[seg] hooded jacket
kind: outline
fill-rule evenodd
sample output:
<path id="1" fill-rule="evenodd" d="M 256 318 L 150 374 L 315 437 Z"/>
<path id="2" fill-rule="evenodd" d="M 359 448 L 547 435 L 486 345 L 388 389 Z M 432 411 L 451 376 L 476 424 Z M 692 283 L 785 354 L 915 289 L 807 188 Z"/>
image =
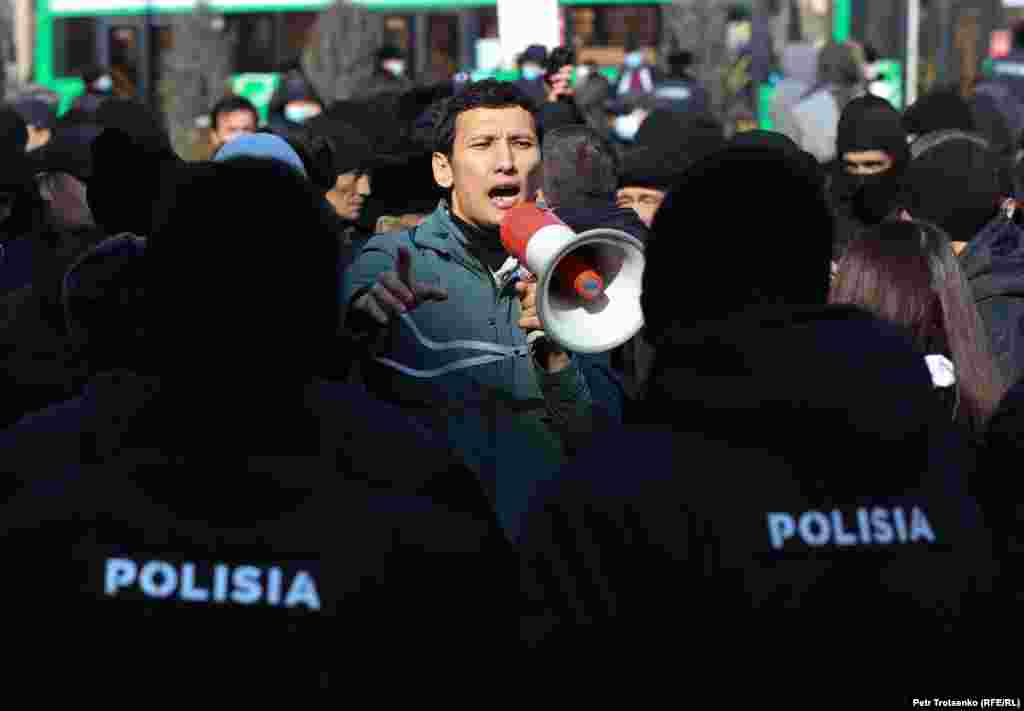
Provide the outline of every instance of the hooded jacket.
<path id="1" fill-rule="evenodd" d="M 880 222 L 892 212 L 898 203 L 902 178 L 910 161 L 910 152 L 907 142 L 907 134 L 902 125 L 900 114 L 884 99 L 869 95 L 852 100 L 844 110 L 839 122 L 837 137 L 837 154 L 831 183 L 830 196 L 839 221 L 837 235 L 840 245 L 848 244 L 860 229 Z M 844 157 L 848 152 L 883 151 L 892 159 L 892 166 L 883 173 L 866 176 L 850 175 L 845 168 Z"/>
<path id="2" fill-rule="evenodd" d="M 1015 383 L 1024 378 L 1024 229 L 1001 214 L 985 227 L 967 246 L 959 256 L 961 265 L 971 287 L 976 304 L 990 337 L 993 353 L 1008 383 Z"/>
<path id="3" fill-rule="evenodd" d="M 583 651 L 599 641 L 603 647 L 643 649 L 654 634 L 700 647 L 724 639 L 802 639 L 826 633 L 833 639 L 853 639 L 865 629 L 897 628 L 919 640 L 969 630 L 982 620 L 980 591 L 990 591 L 995 573 L 990 541 L 966 484 L 973 463 L 962 438 L 940 419 L 925 363 L 902 332 L 848 306 L 768 311 L 671 333 L 660 343 L 645 426 L 610 435 L 533 498 L 522 538 L 527 614 L 522 625 L 527 642 L 550 652 Z"/>

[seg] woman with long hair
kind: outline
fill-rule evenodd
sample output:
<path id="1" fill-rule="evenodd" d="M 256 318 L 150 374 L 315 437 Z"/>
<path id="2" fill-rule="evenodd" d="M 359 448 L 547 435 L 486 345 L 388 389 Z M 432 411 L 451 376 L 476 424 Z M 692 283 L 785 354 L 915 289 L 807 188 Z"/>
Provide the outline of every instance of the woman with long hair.
<path id="1" fill-rule="evenodd" d="M 838 266 L 838 272 L 831 289 L 830 302 L 859 305 L 886 320 L 905 326 L 912 334 L 916 344 L 924 353 L 935 384 L 949 402 L 955 420 L 980 433 L 1000 401 L 1006 387 L 989 348 L 989 342 L 966 280 L 953 251 L 949 235 L 930 223 L 907 220 L 889 220 L 863 232 L 852 242 Z"/>

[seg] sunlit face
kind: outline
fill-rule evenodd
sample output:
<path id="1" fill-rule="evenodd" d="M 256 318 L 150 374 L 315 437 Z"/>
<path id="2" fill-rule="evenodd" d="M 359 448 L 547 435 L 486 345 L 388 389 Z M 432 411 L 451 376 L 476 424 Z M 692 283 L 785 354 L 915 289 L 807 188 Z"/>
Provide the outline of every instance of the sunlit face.
<path id="1" fill-rule="evenodd" d="M 27 127 L 28 139 L 26 151 L 33 151 L 47 144 L 51 138 L 51 130 L 46 128 L 40 128 L 30 124 Z"/>
<path id="2" fill-rule="evenodd" d="M 646 226 L 651 227 L 655 216 L 666 196 L 665 192 L 654 189 L 638 187 L 623 187 L 617 193 L 617 203 L 620 208 L 633 208 Z"/>
<path id="3" fill-rule="evenodd" d="M 893 160 L 887 152 L 876 150 L 864 151 L 848 152 L 843 155 L 844 168 L 847 174 L 857 176 L 867 176 L 880 174 L 890 170 L 893 164 Z"/>
<path id="4" fill-rule="evenodd" d="M 338 176 L 335 185 L 326 195 L 327 199 L 340 217 L 353 221 L 358 220 L 367 200 L 372 193 L 371 178 L 370 173 L 353 171 Z"/>
<path id="5" fill-rule="evenodd" d="M 214 133 L 215 141 L 219 147 L 242 135 L 255 132 L 257 128 L 257 118 L 251 111 L 244 109 L 220 114 L 217 118 L 217 127 Z"/>
<path id="6" fill-rule="evenodd" d="M 433 162 L 435 181 L 443 188 L 451 188 L 451 209 L 460 219 L 479 227 L 497 227 L 508 211 L 517 205 L 534 199 L 539 183 L 541 157 L 535 122 L 531 113 L 518 106 L 499 108 L 478 108 L 463 112 L 456 119 L 454 143 L 451 157 L 435 152 Z"/>

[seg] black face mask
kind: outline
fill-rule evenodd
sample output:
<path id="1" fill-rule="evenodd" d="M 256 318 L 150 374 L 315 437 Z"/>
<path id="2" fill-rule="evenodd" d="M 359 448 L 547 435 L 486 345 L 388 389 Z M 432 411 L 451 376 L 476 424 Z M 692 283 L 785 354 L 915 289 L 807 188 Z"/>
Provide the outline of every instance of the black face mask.
<path id="1" fill-rule="evenodd" d="M 875 176 L 864 176 L 860 187 L 854 195 L 852 203 L 852 212 L 855 218 L 867 224 L 877 224 L 888 218 L 898 205 L 901 188 L 901 178 L 891 170 Z"/>
<path id="2" fill-rule="evenodd" d="M 868 224 L 877 224 L 889 216 L 897 204 L 901 183 L 900 177 L 896 169 L 892 168 L 882 173 L 871 175 L 850 175 L 844 171 L 837 177 L 833 187 L 833 197 L 838 207 L 859 221 Z"/>

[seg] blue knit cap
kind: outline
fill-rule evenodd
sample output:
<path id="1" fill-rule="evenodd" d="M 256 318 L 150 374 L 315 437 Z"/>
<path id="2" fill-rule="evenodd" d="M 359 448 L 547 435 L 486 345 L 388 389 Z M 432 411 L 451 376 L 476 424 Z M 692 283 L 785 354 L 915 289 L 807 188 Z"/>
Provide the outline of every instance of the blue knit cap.
<path id="1" fill-rule="evenodd" d="M 299 155 L 284 139 L 274 135 L 265 133 L 254 133 L 241 136 L 229 142 L 220 149 L 212 159 L 216 162 L 220 162 L 237 157 L 271 158 L 282 162 L 294 168 L 305 177 L 309 177 Z"/>

